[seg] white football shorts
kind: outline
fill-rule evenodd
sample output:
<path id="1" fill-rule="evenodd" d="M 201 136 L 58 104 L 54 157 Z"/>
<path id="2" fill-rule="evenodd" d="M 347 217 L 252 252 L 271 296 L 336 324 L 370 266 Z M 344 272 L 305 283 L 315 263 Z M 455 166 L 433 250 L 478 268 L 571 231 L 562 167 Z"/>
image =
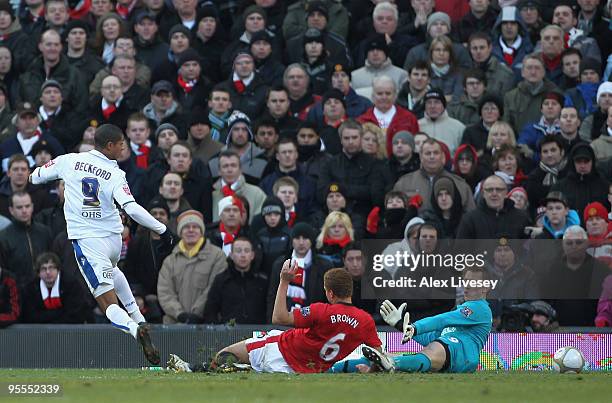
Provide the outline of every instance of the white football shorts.
<path id="1" fill-rule="evenodd" d="M 263 336 L 250 338 L 245 341 L 251 366 L 256 372 L 275 373 L 294 373 L 294 371 L 287 363 L 279 350 L 278 343 L 280 336 L 283 332 L 279 330 L 272 330 Z"/>
<path id="2" fill-rule="evenodd" d="M 120 234 L 115 234 L 111 236 L 99 238 L 90 238 L 75 240 L 71 241 L 74 249 L 75 257 L 81 272 L 92 294 L 95 298 L 113 289 L 114 289 L 113 274 L 113 269 L 119 260 L 122 246 L 122 239 Z"/>

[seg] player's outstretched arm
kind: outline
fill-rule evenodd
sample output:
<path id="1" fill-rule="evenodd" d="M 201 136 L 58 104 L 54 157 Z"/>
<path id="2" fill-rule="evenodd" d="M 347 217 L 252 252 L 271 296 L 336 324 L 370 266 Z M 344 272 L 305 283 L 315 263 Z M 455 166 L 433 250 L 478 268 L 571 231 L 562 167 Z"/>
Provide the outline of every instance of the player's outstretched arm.
<path id="1" fill-rule="evenodd" d="M 53 180 L 60 179 L 60 170 L 59 168 L 61 160 L 61 156 L 48 162 L 44 165 L 40 167 L 35 168 L 29 177 L 29 182 L 36 185 L 39 184 L 43 184 Z"/>
<path id="2" fill-rule="evenodd" d="M 297 260 L 292 262 L 292 259 L 287 259 L 283 264 L 280 274 L 280 280 L 276 295 L 272 317 L 272 323 L 275 324 L 287 326 L 292 326 L 294 323 L 293 315 L 288 311 L 286 299 L 287 299 L 287 291 L 290 283 L 296 275 L 298 268 Z"/>
<path id="3" fill-rule="evenodd" d="M 133 219 L 139 224 L 149 229 L 154 231 L 158 234 L 162 234 L 167 232 L 167 229 L 165 225 L 157 220 L 152 215 L 136 202 L 129 202 L 123 206 L 124 211 Z"/>

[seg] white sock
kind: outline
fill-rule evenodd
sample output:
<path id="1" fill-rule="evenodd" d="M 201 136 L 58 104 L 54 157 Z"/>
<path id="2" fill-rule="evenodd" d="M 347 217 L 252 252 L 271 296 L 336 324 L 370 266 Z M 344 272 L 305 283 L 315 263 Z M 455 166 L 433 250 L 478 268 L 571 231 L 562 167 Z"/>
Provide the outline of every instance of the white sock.
<path id="1" fill-rule="evenodd" d="M 135 339 L 137 334 L 138 325 L 135 321 L 131 319 L 127 312 L 122 309 L 116 304 L 111 304 L 106 310 L 105 314 L 110 321 L 113 326 L 125 332 L 131 334 Z"/>
<path id="2" fill-rule="evenodd" d="M 128 282 L 122 271 L 115 266 L 113 269 L 113 279 L 115 291 L 119 299 L 132 319 L 137 323 L 146 322 L 145 318 L 141 313 L 135 300 Z"/>

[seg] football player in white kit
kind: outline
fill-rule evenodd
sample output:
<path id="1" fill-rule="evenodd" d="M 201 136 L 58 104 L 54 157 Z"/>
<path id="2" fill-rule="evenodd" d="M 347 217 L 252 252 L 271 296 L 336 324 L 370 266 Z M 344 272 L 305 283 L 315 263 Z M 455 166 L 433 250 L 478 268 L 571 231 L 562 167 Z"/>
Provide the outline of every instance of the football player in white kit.
<path id="1" fill-rule="evenodd" d="M 118 166 L 116 160 L 126 146 L 123 133 L 117 126 L 106 124 L 97 128 L 95 135 L 95 149 L 84 153 L 74 153 L 62 155 L 35 169 L 30 176 L 30 181 L 34 184 L 40 184 L 59 179 L 65 181 L 65 197 L 64 210 L 67 226 L 68 237 L 71 241 L 80 270 L 99 306 L 114 327 L 132 335 L 141 344 L 147 360 L 156 366 L 160 363 L 160 356 L 150 337 L 150 329 L 140 312 L 125 276 L 117 267 L 122 245 L 121 235 L 123 227 L 115 201 L 131 217 L 140 224 L 160 234 L 163 243 L 167 246 L 171 246 L 173 242 L 172 234 L 168 228 L 154 218 L 134 200 L 124 173 Z M 117 296 L 125 308 L 125 311 L 118 305 Z"/>

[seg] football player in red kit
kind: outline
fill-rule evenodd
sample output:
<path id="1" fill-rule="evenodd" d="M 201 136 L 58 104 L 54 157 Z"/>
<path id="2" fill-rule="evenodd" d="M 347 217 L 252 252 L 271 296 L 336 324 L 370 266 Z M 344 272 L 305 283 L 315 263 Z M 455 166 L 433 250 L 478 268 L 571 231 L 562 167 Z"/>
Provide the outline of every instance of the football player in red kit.
<path id="1" fill-rule="evenodd" d="M 313 373 L 326 372 L 335 362 L 343 359 L 356 349 L 361 343 L 381 351 L 381 342 L 377 334 L 375 323 L 369 314 L 351 304 L 353 282 L 351 276 L 342 268 L 331 269 L 324 274 L 324 289 L 329 303 L 315 303 L 310 306 L 288 312 L 286 300 L 288 286 L 298 271 L 297 261 L 285 260 L 280 275 L 280 281 L 276 296 L 272 320 L 273 324 L 295 327 L 286 331 L 273 330 L 260 337 L 247 339 L 222 349 L 216 356 L 210 368 L 232 370 L 248 363 L 256 372 Z M 188 364 L 172 353 L 167 365 L 174 370 L 188 372 L 206 370 L 206 366 Z"/>

